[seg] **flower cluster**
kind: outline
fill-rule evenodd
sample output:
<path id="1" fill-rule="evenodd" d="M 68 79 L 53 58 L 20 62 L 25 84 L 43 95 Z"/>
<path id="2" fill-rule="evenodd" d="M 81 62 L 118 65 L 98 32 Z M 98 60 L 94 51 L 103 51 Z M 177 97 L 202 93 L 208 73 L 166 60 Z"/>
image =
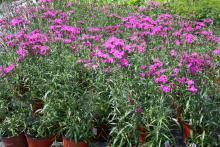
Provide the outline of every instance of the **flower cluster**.
<path id="1" fill-rule="evenodd" d="M 219 46 L 214 48 L 206 48 L 206 44 L 215 44 L 220 42 L 220 39 L 213 34 L 215 33 L 206 26 L 212 24 L 212 20 L 208 19 L 201 21 L 193 21 L 179 16 L 166 13 L 159 14 L 153 17 L 147 15 L 146 12 L 149 8 L 156 9 L 159 3 L 153 2 L 147 3 L 146 8 L 140 11 L 139 7 L 137 13 L 126 16 L 121 16 L 115 13 L 109 13 L 109 11 L 99 10 L 103 13 L 110 19 L 114 18 L 119 22 L 114 25 L 104 26 L 91 26 L 83 28 L 85 21 L 81 20 L 77 22 L 77 24 L 71 25 L 71 15 L 74 15 L 74 10 L 71 10 L 72 2 L 67 2 L 63 7 L 68 8 L 67 12 L 44 5 L 40 5 L 37 7 L 32 7 L 28 8 L 28 15 L 30 22 L 22 16 L 11 19 L 8 23 L 3 19 L 0 20 L 0 26 L 3 31 L 10 27 L 22 27 L 18 32 L 9 34 L 5 32 L 1 33 L 1 39 L 5 44 L 14 49 L 17 56 L 15 63 L 10 63 L 6 66 L 2 67 L 5 75 L 13 70 L 16 64 L 29 55 L 40 56 L 48 54 L 51 49 L 51 45 L 58 42 L 63 44 L 69 48 L 75 53 L 79 53 L 86 48 L 89 56 L 83 57 L 79 60 L 87 67 L 92 67 L 92 69 L 103 68 L 102 71 L 110 71 L 112 66 L 118 66 L 126 69 L 125 72 L 132 72 L 136 74 L 141 78 L 150 77 L 156 86 L 164 92 L 168 93 L 177 86 L 186 84 L 186 90 L 195 94 L 198 90 L 193 78 L 199 79 L 199 74 L 204 72 L 215 66 L 212 56 L 218 56 L 220 52 Z M 46 21 L 48 23 L 41 29 L 30 29 L 28 24 L 39 19 Z M 52 0 L 41 0 L 40 3 L 52 3 Z M 190 79 L 186 78 L 187 73 Z M 200 47 L 206 49 L 196 49 Z M 135 66 L 141 66 L 138 68 Z M 123 37 L 118 37 L 123 35 Z M 153 62 L 151 61 L 153 57 Z"/>

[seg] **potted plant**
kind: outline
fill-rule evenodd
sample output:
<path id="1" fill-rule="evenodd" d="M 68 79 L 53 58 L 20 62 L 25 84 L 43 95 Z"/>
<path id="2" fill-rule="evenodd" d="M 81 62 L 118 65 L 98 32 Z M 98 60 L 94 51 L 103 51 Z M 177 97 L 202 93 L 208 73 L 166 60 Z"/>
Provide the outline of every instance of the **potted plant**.
<path id="1" fill-rule="evenodd" d="M 0 124 L 0 133 L 2 137 L 3 145 L 6 147 L 15 147 L 13 146 L 20 147 L 26 147 L 28 146 L 27 141 L 24 134 L 26 128 L 25 117 L 25 112 L 23 111 L 14 111 L 10 113 L 5 117 L 5 118 Z"/>
<path id="2" fill-rule="evenodd" d="M 89 97 L 84 95 L 84 96 L 76 97 L 78 96 L 68 98 L 68 100 L 66 104 L 67 106 L 63 120 L 60 124 L 61 131 L 63 135 L 63 146 L 66 147 L 88 147 L 89 145 L 90 140 L 92 137 L 92 115 L 91 110 L 89 104 L 90 100 Z"/>
<path id="3" fill-rule="evenodd" d="M 40 147 L 38 146 L 46 147 L 50 147 L 52 144 L 54 140 L 53 131 L 54 128 L 53 123 L 50 122 L 50 118 L 46 118 L 46 117 L 42 115 L 42 116 L 33 117 L 29 117 L 27 120 L 27 126 L 26 136 L 28 144 L 29 147 Z"/>
<path id="4" fill-rule="evenodd" d="M 110 103 L 109 104 L 110 100 L 109 93 L 104 87 L 101 92 L 97 95 L 93 93 L 92 101 L 93 120 L 93 124 L 94 128 L 93 129 L 94 139 L 97 141 L 106 141 L 109 139 L 109 135 L 111 127 L 108 121 L 110 112 L 111 112 Z M 97 93 L 99 93 L 98 91 Z"/>

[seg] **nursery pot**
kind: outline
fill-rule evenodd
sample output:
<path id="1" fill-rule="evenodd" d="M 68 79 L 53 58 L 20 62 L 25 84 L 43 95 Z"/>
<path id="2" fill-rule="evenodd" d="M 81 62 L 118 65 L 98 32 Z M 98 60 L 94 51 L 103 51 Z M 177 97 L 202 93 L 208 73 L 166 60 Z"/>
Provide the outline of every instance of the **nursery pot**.
<path id="1" fill-rule="evenodd" d="M 138 129 L 138 142 L 140 143 L 144 143 L 146 140 L 147 135 L 147 131 L 146 128 L 142 127 L 138 127 L 137 131 Z"/>
<path id="2" fill-rule="evenodd" d="M 27 141 L 28 143 L 28 147 L 51 147 L 52 144 L 54 140 L 54 136 L 51 136 L 47 138 L 35 138 L 30 136 L 26 134 Z"/>
<path id="3" fill-rule="evenodd" d="M 28 147 L 27 141 L 25 136 L 24 133 L 21 133 L 16 136 L 10 137 L 2 137 L 3 147 Z"/>
<path id="4" fill-rule="evenodd" d="M 56 141 L 61 142 L 63 141 L 62 135 L 56 135 L 55 138 Z"/>
<path id="5" fill-rule="evenodd" d="M 72 141 L 74 140 L 66 139 L 64 136 L 63 138 L 63 147 L 89 147 L 88 143 L 82 141 L 78 142 Z"/>
<path id="6" fill-rule="evenodd" d="M 44 104 L 42 100 L 38 99 L 34 99 L 33 101 L 32 99 L 31 105 L 32 109 L 32 113 L 34 114 L 38 113 L 36 111 L 43 108 Z"/>
<path id="7" fill-rule="evenodd" d="M 98 141 L 107 141 L 109 137 L 110 130 L 110 126 L 109 125 L 101 124 L 102 125 L 97 125 L 94 127 L 95 133 L 94 139 Z"/>

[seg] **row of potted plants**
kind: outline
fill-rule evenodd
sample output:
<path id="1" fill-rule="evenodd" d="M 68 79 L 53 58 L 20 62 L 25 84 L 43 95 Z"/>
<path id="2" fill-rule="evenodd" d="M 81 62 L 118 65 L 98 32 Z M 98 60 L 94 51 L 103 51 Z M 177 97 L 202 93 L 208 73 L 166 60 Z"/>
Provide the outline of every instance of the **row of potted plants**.
<path id="1" fill-rule="evenodd" d="M 106 140 L 112 146 L 134 146 L 140 144 L 144 146 L 160 146 L 168 142 L 172 144 L 188 144 L 193 142 L 201 146 L 218 145 L 219 141 L 218 133 L 220 112 L 218 108 L 219 102 L 219 86 L 216 82 L 219 78 L 220 73 L 219 66 L 219 40 L 213 27 L 211 18 L 197 21 L 171 14 L 165 5 L 159 5 L 154 2 L 147 3 L 145 7 L 106 6 L 101 7 L 90 4 L 86 6 L 64 0 L 63 1 L 41 0 L 37 5 L 28 5 L 24 8 L 27 13 L 15 18 L 8 18 L 0 20 L 0 38 L 3 51 L 0 55 L 0 81 L 1 119 L 0 132 L 1 136 L 13 136 L 25 131 L 28 141 L 32 142 L 30 137 L 42 138 L 59 135 L 66 139 L 91 143 L 92 138 Z M 179 134 L 181 139 L 177 140 Z"/>

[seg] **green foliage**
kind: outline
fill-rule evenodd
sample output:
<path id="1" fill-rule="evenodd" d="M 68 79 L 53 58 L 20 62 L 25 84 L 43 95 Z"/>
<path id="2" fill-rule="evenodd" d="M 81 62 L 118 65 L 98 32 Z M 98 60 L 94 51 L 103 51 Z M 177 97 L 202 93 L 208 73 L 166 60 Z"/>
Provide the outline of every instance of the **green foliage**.
<path id="1" fill-rule="evenodd" d="M 176 67 L 178 63 L 177 58 L 170 57 L 168 53 L 171 49 L 175 49 L 178 53 L 183 50 L 190 53 L 196 52 L 201 53 L 211 52 L 216 47 L 216 43 L 211 43 L 198 35 L 192 43 L 188 45 L 184 44 L 180 46 L 173 45 L 176 38 L 172 36 L 172 31 L 168 33 L 168 45 L 158 34 L 154 35 L 146 35 L 145 38 L 141 38 L 142 28 L 130 28 L 122 27 L 118 28 L 117 33 L 108 31 L 104 29 L 99 32 L 89 32 L 87 28 L 94 27 L 110 27 L 123 24 L 120 18 L 108 16 L 113 13 L 123 17 L 134 13 L 138 10 L 130 5 L 137 5 L 143 7 L 146 2 L 139 0 L 131 1 L 118 1 L 116 2 L 123 5 L 102 7 L 92 4 L 88 5 L 83 4 L 88 2 L 86 0 L 62 11 L 68 11 L 74 9 L 74 14 L 70 14 L 68 25 L 80 27 L 81 32 L 72 43 L 79 51 L 71 50 L 69 44 L 66 44 L 61 41 L 49 42 L 46 45 L 50 47 L 50 51 L 44 56 L 37 56 L 30 54 L 17 64 L 15 69 L 1 79 L 0 100 L 0 110 L 9 110 L 12 112 L 1 111 L 0 116 L 5 125 L 0 125 L 0 134 L 7 135 L 13 135 L 23 130 L 27 126 L 27 133 L 32 136 L 39 137 L 47 137 L 54 133 L 59 134 L 63 134 L 66 138 L 78 141 L 84 141 L 89 142 L 92 136 L 92 128 L 94 122 L 111 124 L 111 137 L 109 141 L 115 146 L 132 146 L 138 144 L 138 136 L 137 127 L 144 126 L 148 132 L 146 146 L 161 146 L 168 140 L 175 145 L 174 136 L 170 133 L 171 119 L 175 117 L 176 110 L 171 105 L 174 100 L 176 106 L 182 107 L 185 111 L 182 117 L 185 119 L 192 119 L 194 127 L 199 126 L 208 129 L 201 134 L 192 134 L 189 142 L 195 142 L 199 145 L 206 145 L 211 142 L 215 145 L 218 143 L 215 130 L 220 122 L 218 106 L 219 102 L 216 86 L 211 78 L 202 72 L 195 75 L 189 75 L 183 67 L 179 67 L 180 69 L 179 76 L 184 76 L 188 79 L 194 78 L 196 83 L 200 83 L 203 78 L 207 85 L 198 84 L 198 89 L 201 90 L 198 94 L 193 94 L 186 90 L 187 87 L 182 87 L 175 81 L 175 87 L 170 91 L 166 93 L 159 90 L 159 84 L 154 81 L 155 77 L 149 75 L 142 77 L 138 76 L 141 71 L 147 73 L 148 69 L 140 69 L 139 66 L 144 63 L 147 67 L 152 64 L 152 59 L 160 58 L 168 78 L 168 83 L 173 80 L 170 76 L 173 67 Z M 116 64 L 105 64 L 99 61 L 98 57 L 91 58 L 90 51 L 97 47 L 103 48 L 103 44 L 107 39 L 113 35 L 123 40 L 128 45 L 135 44 L 135 46 L 146 43 L 146 52 L 141 53 L 137 53 L 136 48 L 126 56 L 131 64 L 126 69 L 116 62 Z M 141 17 L 145 15 L 155 19 L 162 13 L 166 13 L 170 12 L 185 15 L 191 13 L 190 8 L 185 7 L 187 3 L 183 1 L 175 2 L 171 2 L 166 5 L 169 9 L 164 5 L 151 10 L 144 11 L 139 13 Z M 39 29 L 44 33 L 46 32 L 50 35 L 48 31 L 49 24 L 53 21 L 42 20 L 36 17 L 30 23 L 27 32 Z M 0 61 L 1 65 L 6 65 L 15 60 L 15 48 L 6 45 L 5 50 L 0 56 Z M 43 108 L 39 110 L 39 116 L 32 116 L 29 105 L 32 100 L 37 98 L 43 100 L 44 104 Z M 82 40 L 83 34 L 94 35 L 102 35 L 99 43 L 89 40 L 93 47 L 87 46 Z M 52 5 L 48 5 L 57 9 L 62 9 L 66 1 L 55 1 Z M 219 77 L 219 72 L 217 64 L 213 69 L 206 68 L 212 73 L 214 78 Z M 16 109 L 22 110 L 25 106 L 30 111 L 23 113 L 25 120 L 17 114 Z M 196 16 L 195 20 L 202 19 L 207 15 L 211 15 L 213 10 L 208 9 L 210 12 Z M 203 10 L 197 8 L 196 1 L 192 6 L 192 13 L 196 13 Z M 138 33 L 137 42 L 128 39 L 134 33 Z M 176 23 L 171 24 L 172 30 L 178 30 L 180 21 Z M 89 64 L 81 63 L 82 59 L 92 59 Z M 98 63 L 96 69 L 89 65 L 94 63 Z M 109 72 L 104 73 L 103 69 L 109 66 Z M 213 60 L 218 63 L 219 57 L 216 56 Z M 164 49 L 158 49 L 160 44 L 164 45 Z M 185 41 L 184 36 L 180 36 L 181 42 Z M 110 2 L 115 2 L 105 0 L 101 5 Z M 41 16 L 43 12 L 40 11 L 36 16 Z M 137 108 L 141 108 L 141 112 L 137 112 Z M 205 26 L 204 31 L 210 29 Z M 102 2 L 97 0 L 95 4 Z M 83 20 L 85 23 L 78 23 Z M 212 5 L 207 3 L 202 5 Z M 13 34 L 15 30 L 11 30 Z M 146 18 L 146 21 L 151 18 Z"/>
<path id="2" fill-rule="evenodd" d="M 27 110 L 23 109 L 19 109 L 18 111 L 10 112 L 0 124 L 0 132 L 1 136 L 6 137 L 11 137 L 19 134 L 25 131 L 26 129 L 26 122 L 25 124 L 26 120 L 25 120 L 26 118 Z"/>
<path id="3" fill-rule="evenodd" d="M 220 1 L 218 0 L 198 0 L 194 1 L 186 0 L 178 0 L 180 1 L 169 2 L 171 11 L 173 11 L 173 12 L 181 15 L 186 17 L 190 15 L 192 15 L 196 18 L 195 19 L 201 20 L 199 19 L 209 18 L 213 19 L 216 24 L 219 24 L 220 22 Z"/>

